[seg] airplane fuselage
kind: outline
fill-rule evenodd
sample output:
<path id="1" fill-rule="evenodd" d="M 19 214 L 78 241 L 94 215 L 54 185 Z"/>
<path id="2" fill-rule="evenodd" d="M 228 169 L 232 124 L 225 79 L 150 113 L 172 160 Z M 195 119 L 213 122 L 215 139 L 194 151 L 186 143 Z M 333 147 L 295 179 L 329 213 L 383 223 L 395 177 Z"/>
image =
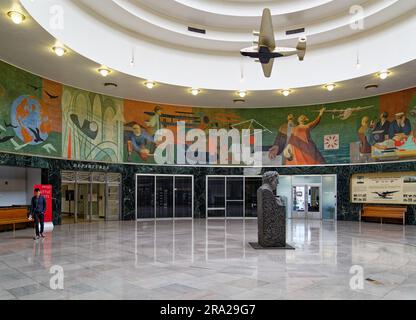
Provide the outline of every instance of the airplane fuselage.
<path id="1" fill-rule="evenodd" d="M 259 59 L 260 63 L 264 64 L 268 64 L 269 63 L 271 59 L 281 57 L 284 55 L 281 52 L 271 51 L 268 47 L 264 46 L 260 46 L 258 47 L 251 47 L 241 50 L 241 53 L 243 56 L 247 56 L 252 58 Z"/>

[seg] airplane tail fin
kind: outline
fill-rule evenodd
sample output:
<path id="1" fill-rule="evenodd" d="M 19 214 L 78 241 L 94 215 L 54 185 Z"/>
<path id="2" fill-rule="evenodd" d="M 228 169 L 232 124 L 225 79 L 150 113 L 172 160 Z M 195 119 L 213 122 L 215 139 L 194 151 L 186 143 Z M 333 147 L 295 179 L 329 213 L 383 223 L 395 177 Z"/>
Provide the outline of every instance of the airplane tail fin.
<path id="1" fill-rule="evenodd" d="M 262 64 L 262 66 L 263 72 L 265 77 L 269 78 L 271 75 L 273 67 L 274 59 L 270 59 L 268 63 L 266 64 Z"/>
<path id="2" fill-rule="evenodd" d="M 306 49 L 307 41 L 306 37 L 301 37 L 300 39 L 299 37 L 298 43 L 296 48 L 297 50 L 297 54 L 300 61 L 303 61 L 306 53 Z"/>

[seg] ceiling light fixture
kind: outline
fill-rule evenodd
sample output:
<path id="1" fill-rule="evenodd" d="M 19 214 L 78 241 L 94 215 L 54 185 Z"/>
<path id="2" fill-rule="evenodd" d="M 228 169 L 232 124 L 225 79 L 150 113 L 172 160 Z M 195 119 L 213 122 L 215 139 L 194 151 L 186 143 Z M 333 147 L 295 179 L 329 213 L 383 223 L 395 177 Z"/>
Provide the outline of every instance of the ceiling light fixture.
<path id="1" fill-rule="evenodd" d="M 155 82 L 151 80 L 148 80 L 144 82 L 144 85 L 149 89 L 150 89 L 154 88 L 156 84 Z"/>
<path id="2" fill-rule="evenodd" d="M 60 57 L 64 55 L 67 51 L 63 46 L 57 45 L 55 46 L 53 46 L 52 49 L 56 55 Z"/>
<path id="3" fill-rule="evenodd" d="M 200 93 L 200 89 L 196 88 L 192 88 L 191 90 L 191 94 L 195 96 L 196 96 Z"/>
<path id="4" fill-rule="evenodd" d="M 244 98 L 246 97 L 247 93 L 247 91 L 245 90 L 239 90 L 237 93 L 239 97 Z"/>
<path id="5" fill-rule="evenodd" d="M 111 70 L 105 67 L 102 67 L 98 69 L 98 72 L 104 77 L 108 76 L 111 72 Z"/>
<path id="6" fill-rule="evenodd" d="M 387 70 L 384 70 L 380 71 L 378 75 L 381 80 L 385 80 L 389 75 L 391 73 Z"/>
<path id="7" fill-rule="evenodd" d="M 282 95 L 286 97 L 290 95 L 292 91 L 289 89 L 285 89 L 281 91 Z"/>
<path id="8" fill-rule="evenodd" d="M 329 91 L 331 91 L 329 92 L 333 91 L 336 86 L 334 83 L 330 83 L 326 85 L 325 84 L 325 88 Z"/>
<path id="9" fill-rule="evenodd" d="M 26 19 L 25 15 L 17 11 L 10 11 L 6 13 L 12 21 L 16 24 L 20 24 Z"/>

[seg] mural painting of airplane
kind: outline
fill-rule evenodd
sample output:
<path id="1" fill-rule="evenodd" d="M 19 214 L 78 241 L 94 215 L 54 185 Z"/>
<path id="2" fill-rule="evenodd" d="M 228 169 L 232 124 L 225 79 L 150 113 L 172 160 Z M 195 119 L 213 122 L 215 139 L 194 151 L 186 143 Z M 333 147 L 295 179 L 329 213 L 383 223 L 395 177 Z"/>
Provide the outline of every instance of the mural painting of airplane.
<path id="1" fill-rule="evenodd" d="M 374 107 L 372 104 L 371 106 L 357 107 L 353 108 L 339 109 L 328 109 L 323 112 L 328 113 L 332 113 L 332 119 L 336 119 L 335 118 L 342 120 L 346 120 L 350 118 L 353 114 L 353 113 L 358 112 L 369 109 Z M 320 112 L 319 110 L 315 110 L 315 112 Z"/>
<path id="2" fill-rule="evenodd" d="M 263 72 L 265 77 L 270 77 L 273 68 L 274 58 L 289 56 L 297 54 L 300 61 L 303 61 L 306 51 L 306 38 L 304 37 L 299 38 L 298 43 L 296 48 L 283 48 L 285 47 L 276 48 L 275 42 L 274 31 L 272 23 L 272 19 L 270 9 L 266 8 L 263 11 L 261 23 L 260 32 L 256 31 L 252 32 L 254 36 L 258 36 L 258 41 L 253 42 L 254 46 L 245 48 L 240 51 L 241 55 L 256 59 L 256 61 L 262 63 Z"/>
<path id="3" fill-rule="evenodd" d="M 386 191 L 384 192 L 373 192 L 373 193 L 378 195 L 380 198 L 385 199 L 392 199 L 391 195 L 400 191 Z"/>

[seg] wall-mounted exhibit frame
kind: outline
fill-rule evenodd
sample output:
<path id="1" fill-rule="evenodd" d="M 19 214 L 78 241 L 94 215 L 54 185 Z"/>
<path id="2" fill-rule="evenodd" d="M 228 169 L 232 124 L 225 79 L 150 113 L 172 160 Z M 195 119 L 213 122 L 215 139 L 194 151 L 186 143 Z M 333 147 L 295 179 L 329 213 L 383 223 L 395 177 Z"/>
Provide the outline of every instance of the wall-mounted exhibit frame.
<path id="1" fill-rule="evenodd" d="M 416 205 L 416 171 L 410 171 L 408 172 L 389 172 L 369 173 L 355 174 L 351 176 L 350 185 L 350 199 L 352 203 L 385 204 L 393 204 Z"/>

